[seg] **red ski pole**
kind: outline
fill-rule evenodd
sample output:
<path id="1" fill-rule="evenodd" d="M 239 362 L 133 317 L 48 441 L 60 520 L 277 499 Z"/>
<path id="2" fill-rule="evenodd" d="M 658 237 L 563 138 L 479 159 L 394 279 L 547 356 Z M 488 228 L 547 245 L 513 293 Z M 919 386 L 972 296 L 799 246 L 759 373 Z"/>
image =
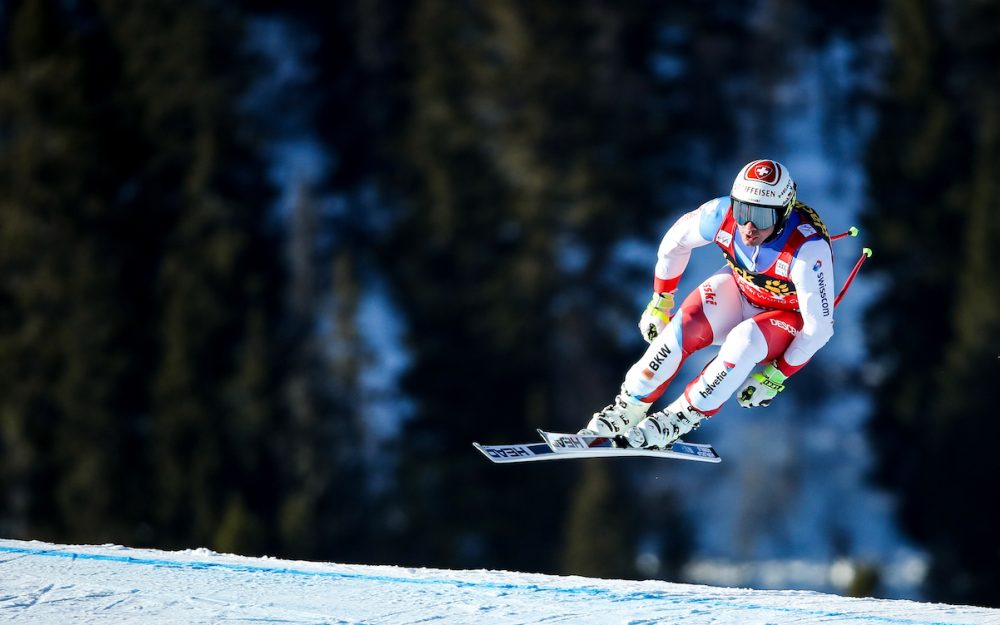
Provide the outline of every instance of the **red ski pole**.
<path id="1" fill-rule="evenodd" d="M 835 235 L 830 236 L 831 242 L 848 236 L 852 237 L 856 237 L 859 232 L 858 228 L 851 226 L 848 231 Z"/>
<path id="2" fill-rule="evenodd" d="M 872 249 L 865 247 L 862 251 L 862 255 L 849 275 L 835 299 L 834 306 L 837 306 L 863 264 L 872 254 Z M 854 237 L 858 236 L 859 232 L 858 228 L 851 226 L 847 231 L 831 236 L 829 240 L 834 241 L 850 236 Z"/>
<path id="3" fill-rule="evenodd" d="M 871 257 L 873 251 L 869 248 L 863 248 L 861 256 L 855 265 L 835 299 L 834 306 L 835 308 L 837 306 L 860 269 L 866 260 Z"/>

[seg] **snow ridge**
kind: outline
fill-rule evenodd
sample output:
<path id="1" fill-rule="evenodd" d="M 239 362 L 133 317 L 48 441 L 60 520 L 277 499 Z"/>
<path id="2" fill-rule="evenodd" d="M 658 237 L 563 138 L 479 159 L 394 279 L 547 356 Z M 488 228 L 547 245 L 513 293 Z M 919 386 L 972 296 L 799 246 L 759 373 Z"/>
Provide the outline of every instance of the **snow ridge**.
<path id="1" fill-rule="evenodd" d="M 852 599 L 805 591 L 759 591 L 646 581 L 609 580 L 494 571 L 456 571 L 289 561 L 218 554 L 205 549 L 171 552 L 132 549 L 118 546 L 68 546 L 0 540 L 0 620 L 37 623 L 96 622 L 191 623 L 226 621 L 306 623 L 410 623 L 432 619 L 442 623 L 467 623 L 482 619 L 492 623 L 540 623 L 554 620 L 577 623 L 740 623 L 883 623 L 893 625 L 1000 625 L 1000 610 L 894 600 Z"/>

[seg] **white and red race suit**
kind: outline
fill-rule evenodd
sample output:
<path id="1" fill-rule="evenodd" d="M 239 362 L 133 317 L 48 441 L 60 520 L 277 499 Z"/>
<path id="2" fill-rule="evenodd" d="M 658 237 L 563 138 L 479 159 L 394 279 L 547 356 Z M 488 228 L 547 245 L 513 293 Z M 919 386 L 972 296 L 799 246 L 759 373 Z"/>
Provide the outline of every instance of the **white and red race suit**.
<path id="1" fill-rule="evenodd" d="M 627 374 L 622 389 L 650 404 L 658 399 L 690 353 L 711 345 L 720 345 L 719 353 L 685 389 L 684 395 L 693 407 L 709 416 L 716 413 L 758 363 L 774 362 L 785 376 L 797 372 L 833 335 L 834 287 L 832 250 L 828 230 L 814 210 L 797 201 L 778 231 L 758 247 L 744 244 L 738 232 L 728 195 L 710 201 L 680 218 L 666 233 L 659 247 L 654 280 L 654 292 L 675 292 L 693 249 L 714 242 L 720 246 L 728 263 L 689 294 L 671 320 Z"/>

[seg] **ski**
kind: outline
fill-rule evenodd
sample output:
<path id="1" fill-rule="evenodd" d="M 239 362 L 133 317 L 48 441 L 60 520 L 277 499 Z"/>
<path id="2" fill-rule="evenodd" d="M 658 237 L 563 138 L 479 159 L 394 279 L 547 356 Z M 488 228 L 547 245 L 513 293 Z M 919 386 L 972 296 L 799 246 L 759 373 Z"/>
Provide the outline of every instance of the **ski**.
<path id="1" fill-rule="evenodd" d="M 482 445 L 475 441 L 472 445 L 493 462 L 498 464 L 511 463 L 519 463 L 536 461 L 564 459 L 568 456 L 557 455 L 545 442 L 537 443 L 509 444 L 505 445 Z"/>
<path id="2" fill-rule="evenodd" d="M 636 456 L 679 459 L 715 463 L 721 462 L 721 458 L 713 447 L 709 444 L 690 443 L 678 440 L 664 449 L 648 449 L 624 447 L 616 447 L 613 439 L 601 436 L 589 436 L 567 433 L 556 433 L 538 430 L 543 439 L 555 453 L 584 457 L 629 456 Z"/>
<path id="3" fill-rule="evenodd" d="M 614 446 L 614 442 L 611 438 L 599 436 L 588 436 L 565 433 L 556 433 L 538 430 L 545 442 L 501 445 L 484 445 L 473 443 L 474 447 L 495 463 L 520 463 L 537 461 L 611 457 L 646 457 L 679 459 L 713 463 L 721 462 L 721 458 L 711 445 L 677 441 L 665 449 L 640 449 Z"/>

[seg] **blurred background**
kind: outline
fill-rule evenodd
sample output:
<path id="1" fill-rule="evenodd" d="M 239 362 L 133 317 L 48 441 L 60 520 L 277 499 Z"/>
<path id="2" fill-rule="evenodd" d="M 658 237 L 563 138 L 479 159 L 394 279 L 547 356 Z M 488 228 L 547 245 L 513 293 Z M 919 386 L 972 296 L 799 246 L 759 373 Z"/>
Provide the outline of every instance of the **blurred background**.
<path id="1" fill-rule="evenodd" d="M 212 550 L 342 562 L 511 570 L 825 591 L 1000 606 L 997 422 L 991 402 L 1000 371 L 1000 282 L 994 272 L 1000 190 L 1000 0 L 804 3 L 787 1 L 421 0 L 0 0 L 0 535 L 6 538 Z M 834 233 L 858 224 L 862 235 L 835 243 L 838 287 L 865 245 L 876 251 L 838 310 L 837 335 L 767 411 L 726 407 L 691 439 L 712 442 L 725 459 L 721 466 L 634 459 L 494 467 L 470 444 L 532 441 L 535 427 L 575 431 L 614 397 L 625 371 L 645 347 L 634 324 L 649 297 L 657 243 L 676 217 L 727 191 L 740 166 L 756 157 L 782 160 Z M 686 292 L 723 263 L 718 251 L 697 251 L 680 289 Z M 712 354 L 686 364 L 669 399 Z"/>

